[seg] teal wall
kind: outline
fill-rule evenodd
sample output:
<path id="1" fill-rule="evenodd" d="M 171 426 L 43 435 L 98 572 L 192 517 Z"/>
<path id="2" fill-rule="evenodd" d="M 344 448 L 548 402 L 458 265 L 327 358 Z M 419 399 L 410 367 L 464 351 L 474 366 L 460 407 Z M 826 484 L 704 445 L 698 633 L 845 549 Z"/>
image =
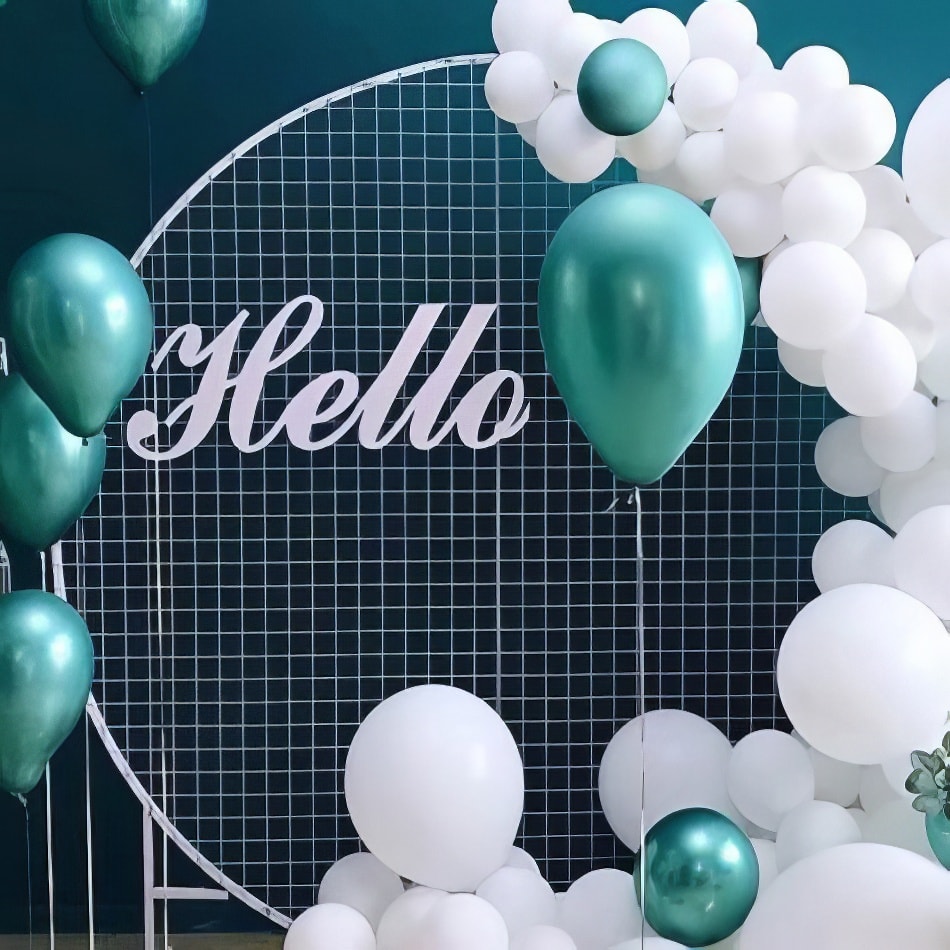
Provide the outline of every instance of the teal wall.
<path id="1" fill-rule="evenodd" d="M 131 255 L 158 216 L 197 178 L 232 147 L 293 108 L 330 91 L 391 68 L 445 55 L 489 50 L 491 1 L 382 0 L 333 4 L 315 0 L 210 0 L 206 27 L 193 53 L 148 93 L 153 139 L 151 206 L 146 137 L 146 105 L 98 49 L 83 25 L 80 0 L 7 0 L 0 13 L 0 285 L 20 252 L 51 233 L 73 230 L 96 234 Z M 950 31 L 950 5 L 943 0 L 908 0 L 898 5 L 872 0 L 749 0 L 760 22 L 762 43 L 778 63 L 799 46 L 817 43 L 834 46 L 848 58 L 854 81 L 872 83 L 892 98 L 903 129 L 920 99 L 950 72 L 946 41 Z M 104 931 L 140 928 L 139 819 L 136 805 L 94 740 L 92 750 L 98 925 Z M 84 741 L 77 734 L 55 758 L 53 783 L 58 928 L 65 931 L 85 928 Z M 23 810 L 6 796 L 0 802 L 0 931 L 25 931 L 28 922 Z M 32 794 L 35 926 L 45 928 L 45 843 L 42 826 L 43 788 Z M 232 906 L 195 909 L 176 926 L 254 927 L 255 919 Z M 582 0 L 575 8 L 621 19 L 642 3 L 617 0 Z M 203 883 L 183 865 L 175 883 Z M 684 16 L 694 4 L 677 0 L 669 8 Z"/>

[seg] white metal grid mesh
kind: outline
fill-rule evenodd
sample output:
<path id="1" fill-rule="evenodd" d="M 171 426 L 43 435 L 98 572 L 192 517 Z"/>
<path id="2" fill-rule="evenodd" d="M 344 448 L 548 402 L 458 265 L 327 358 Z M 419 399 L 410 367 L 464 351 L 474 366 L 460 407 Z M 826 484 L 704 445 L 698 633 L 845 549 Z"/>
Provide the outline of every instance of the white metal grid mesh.
<path id="1" fill-rule="evenodd" d="M 568 417 L 547 375 L 536 326 L 536 281 L 548 242 L 567 212 L 591 190 L 551 182 L 514 130 L 495 122 L 480 92 L 485 68 L 473 60 L 361 87 L 342 100 L 288 122 L 217 172 L 160 235 L 141 265 L 156 308 L 158 343 L 189 321 L 205 328 L 205 343 L 244 307 L 251 313 L 232 373 L 282 304 L 307 291 L 324 300 L 328 316 L 312 347 L 266 380 L 255 434 L 258 438 L 308 380 L 332 368 L 356 371 L 365 385 L 379 372 L 419 303 L 450 304 L 391 413 L 393 420 L 438 361 L 471 303 L 502 304 L 464 372 L 453 401 L 483 374 L 504 367 L 523 376 L 533 416 L 521 434 L 495 449 L 471 451 L 454 437 L 427 453 L 399 438 L 381 451 L 360 448 L 352 434 L 331 448 L 305 454 L 280 436 L 263 452 L 242 455 L 230 443 L 226 404 L 206 441 L 191 455 L 155 467 L 125 447 L 125 422 L 138 408 L 156 408 L 160 419 L 193 391 L 201 376 L 170 360 L 138 388 L 109 429 L 108 470 L 97 512 L 82 521 L 79 542 L 65 546 L 67 575 L 102 656 L 95 691 L 113 735 L 144 785 L 198 850 L 274 909 L 290 913 L 311 905 L 324 867 L 357 845 L 341 793 L 346 748 L 359 721 L 381 698 L 416 682 L 452 682 L 498 705 L 524 753 L 528 790 L 523 842 L 556 885 L 598 866 L 627 861 L 598 811 L 595 771 L 604 745 L 637 708 L 634 515 L 624 494 Z M 778 718 L 772 670 L 777 636 L 811 592 L 807 556 L 822 527 L 841 517 L 841 502 L 820 489 L 810 451 L 829 414 L 825 399 L 781 375 L 768 331 L 751 331 L 736 384 L 712 424 L 660 486 L 645 490 L 647 708 L 676 705 L 709 717 L 736 738 Z"/>

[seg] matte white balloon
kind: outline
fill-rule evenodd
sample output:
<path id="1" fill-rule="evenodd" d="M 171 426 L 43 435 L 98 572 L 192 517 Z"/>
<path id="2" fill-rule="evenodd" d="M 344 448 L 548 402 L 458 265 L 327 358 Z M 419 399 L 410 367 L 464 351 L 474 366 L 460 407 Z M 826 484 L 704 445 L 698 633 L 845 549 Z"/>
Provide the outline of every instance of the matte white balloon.
<path id="1" fill-rule="evenodd" d="M 941 328 L 937 333 L 935 343 L 929 354 L 919 364 L 919 378 L 938 399 L 950 399 L 950 328 L 945 330 Z"/>
<path id="2" fill-rule="evenodd" d="M 372 853 L 401 876 L 419 883 L 454 891 L 471 890 L 507 861 L 522 816 L 524 795 L 523 765 L 515 741 L 502 719 L 483 700 L 455 687 L 429 685 L 409 688 L 385 700 L 368 715 L 355 734 L 347 756 L 344 783 L 346 800 L 355 829 Z"/>
<path id="3" fill-rule="evenodd" d="M 589 182 L 603 174 L 612 163 L 616 153 L 616 139 L 598 130 L 585 118 L 575 94 L 563 94 L 557 96 L 544 111 L 538 120 L 536 135 L 537 156 L 544 168 L 552 175 L 562 181 L 577 183 Z"/>
<path id="4" fill-rule="evenodd" d="M 684 711 L 669 709 L 651 711 L 624 725 L 610 741 L 602 758 L 599 775 L 599 795 L 604 814 L 614 833 L 632 850 L 639 850 L 641 843 L 641 806 L 646 831 L 660 819 L 677 810 L 692 807 L 708 807 L 738 820 L 738 815 L 731 803 L 726 786 L 726 773 L 732 747 L 727 737 L 713 725 L 700 717 Z M 682 775 L 691 770 L 698 770 L 703 776 L 703 782 L 683 782 Z M 641 800 L 641 789 L 645 785 L 645 797 Z"/>
<path id="5" fill-rule="evenodd" d="M 741 76 L 751 69 L 757 46 L 758 32 L 755 18 L 746 6 L 740 3 L 717 0 L 708 0 L 698 5 L 689 18 L 686 25 L 693 59 L 715 57 L 729 62 Z"/>
<path id="6" fill-rule="evenodd" d="M 913 391 L 898 408 L 886 415 L 861 419 L 862 442 L 869 456 L 882 467 L 892 472 L 907 472 L 919 470 L 935 457 L 937 445 L 937 411 L 932 401 L 919 393 Z"/>
<path id="7" fill-rule="evenodd" d="M 822 851 L 794 864 L 760 897 L 740 932 L 739 950 L 843 950 L 854 946 L 866 950 L 945 950 L 950 918 L 946 872 L 915 854 L 883 845 L 858 843 Z"/>
<path id="8" fill-rule="evenodd" d="M 770 886 L 777 876 L 778 872 L 775 843 L 773 840 L 754 837 L 749 840 L 756 854 L 759 868 L 759 881 L 757 894 L 760 894 Z"/>
<path id="9" fill-rule="evenodd" d="M 816 443 L 815 452 L 815 463 L 819 476 L 824 484 L 833 491 L 847 497 L 860 497 L 869 495 L 881 488 L 886 472 L 871 459 L 864 448 L 860 428 L 860 419 L 849 416 L 832 423 L 823 430 Z"/>
<path id="10" fill-rule="evenodd" d="M 584 875 L 571 885 L 559 907 L 559 925 L 572 936 L 579 950 L 601 950 L 640 934 L 642 920 L 633 890 L 633 882 L 630 873 L 613 869 L 599 869 Z"/>
<path id="11" fill-rule="evenodd" d="M 825 383 L 823 368 L 823 350 L 805 350 L 791 345 L 780 339 L 777 342 L 777 351 L 779 360 L 784 369 L 796 380 L 804 385 L 815 387 L 824 387 Z"/>
<path id="12" fill-rule="evenodd" d="M 782 190 L 779 185 L 743 185 L 730 185 L 719 195 L 711 211 L 711 219 L 726 239 L 735 255 L 741 257 L 760 257 L 777 247 L 784 235 L 781 219 L 781 206 Z"/>
<path id="13" fill-rule="evenodd" d="M 690 60 L 690 43 L 686 28 L 676 16 L 665 9 L 657 8 L 645 8 L 636 11 L 624 20 L 621 26 L 621 35 L 634 39 L 650 47 L 660 57 L 666 71 L 669 84 L 671 87 Z"/>
<path id="14" fill-rule="evenodd" d="M 852 85 L 831 92 L 817 103 L 809 116 L 808 139 L 811 146 L 826 165 L 842 171 L 856 171 L 868 168 L 883 159 L 893 144 L 897 128 L 896 117 L 893 107 L 885 96 L 873 88 L 860 85 Z"/>
<path id="15" fill-rule="evenodd" d="M 376 932 L 377 950 L 419 950 L 425 929 L 425 923 L 430 912 L 447 894 L 443 891 L 422 886 L 411 888 L 393 902 L 383 914 Z"/>
<path id="16" fill-rule="evenodd" d="M 802 859 L 826 849 L 842 845 L 858 843 L 862 840 L 861 831 L 855 819 L 840 805 L 825 801 L 810 801 L 802 804 L 791 811 L 784 817 L 777 831 L 775 845 L 777 866 L 780 873 Z"/>
<path id="17" fill-rule="evenodd" d="M 862 769 L 859 797 L 861 807 L 870 815 L 888 803 L 906 796 L 897 792 L 888 780 L 880 765 L 869 765 Z"/>
<path id="18" fill-rule="evenodd" d="M 514 845 L 504 866 L 529 870 L 540 876 L 541 873 L 536 860 L 525 850 Z"/>
<path id="19" fill-rule="evenodd" d="M 857 416 L 879 416 L 896 410 L 913 391 L 917 377 L 917 360 L 910 342 L 895 326 L 883 319 L 869 314 L 848 334 L 834 343 L 825 353 L 823 367 L 827 388 L 832 397 L 848 412 Z"/>
<path id="20" fill-rule="evenodd" d="M 509 950 L 509 937 L 503 918 L 493 906 L 473 894 L 454 893 L 447 895 L 435 903 L 422 922 L 417 950 Z"/>
<path id="21" fill-rule="evenodd" d="M 582 65 L 593 50 L 617 34 L 607 22 L 589 14 L 577 12 L 558 20 L 551 32 L 541 55 L 551 75 L 561 90 L 575 90 Z"/>
<path id="22" fill-rule="evenodd" d="M 499 55 L 490 65 L 485 78 L 485 93 L 487 102 L 494 113 L 506 121 L 517 124 L 536 120 L 554 98 L 555 90 L 554 82 L 542 60 L 533 53 L 522 51 L 513 51 Z"/>
<path id="23" fill-rule="evenodd" d="M 893 530 L 899 532 L 913 516 L 929 508 L 939 505 L 950 505 L 950 472 L 943 460 L 935 460 L 916 472 L 887 474 L 882 483 L 880 501 L 885 523 Z"/>
<path id="24" fill-rule="evenodd" d="M 886 165 L 873 165 L 869 168 L 852 173 L 864 191 L 867 202 L 867 227 L 874 228 L 891 229 L 897 224 L 907 207 L 906 192 L 902 178 L 898 172 Z"/>
<path id="25" fill-rule="evenodd" d="M 923 604 L 901 591 L 883 586 L 860 584 L 834 589 L 806 605 L 793 621 L 782 642 L 777 661 L 778 690 L 787 715 L 811 746 L 834 758 L 858 764 L 877 764 L 898 753 L 947 712 L 946 670 L 950 668 L 950 638 L 940 620 Z"/>
<path id="26" fill-rule="evenodd" d="M 754 182 L 768 184 L 779 182 L 802 168 L 808 157 L 801 121 L 801 110 L 797 100 L 786 92 L 760 92 L 740 96 L 724 120 L 725 150 L 726 160 L 733 171 Z"/>
<path id="27" fill-rule="evenodd" d="M 792 245 L 776 258 L 763 276 L 760 295 L 763 315 L 767 323 L 782 340 L 803 349 L 826 349 L 845 337 L 864 319 L 867 300 L 866 282 L 858 264 L 841 248 L 825 242 L 807 242 Z M 828 367 L 826 362 L 824 369 L 826 380 Z"/>
<path id="28" fill-rule="evenodd" d="M 879 228 L 865 228 L 848 247 L 848 252 L 859 264 L 868 286 L 868 309 L 876 315 L 897 306 L 907 293 L 909 281 L 915 265 L 914 253 L 905 240 L 895 232 Z"/>
<path id="29" fill-rule="evenodd" d="M 950 504 L 926 509 L 908 520 L 896 536 L 894 549 L 896 581 L 899 588 L 929 606 L 941 619 L 950 620 Z"/>
<path id="30" fill-rule="evenodd" d="M 863 828 L 864 841 L 900 848 L 920 856 L 936 863 L 926 833 L 924 815 L 912 808 L 909 800 L 892 800 L 870 814 Z"/>
<path id="31" fill-rule="evenodd" d="M 492 32 L 498 52 L 519 51 L 529 51 L 543 55 L 556 25 L 571 14 L 570 0 L 498 0 L 492 14 Z"/>
<path id="32" fill-rule="evenodd" d="M 352 908 L 341 904 L 326 903 L 306 910 L 293 922 L 286 935 L 283 944 L 284 950 L 378 950 L 373 929 L 364 916 Z"/>
<path id="33" fill-rule="evenodd" d="M 714 58 L 699 58 L 691 61 L 682 72 L 673 88 L 673 101 L 682 120 L 687 127 L 696 131 L 716 131 L 721 129 L 734 102 L 739 88 L 739 77 L 734 68 L 722 59 Z"/>
<path id="34" fill-rule="evenodd" d="M 940 237 L 927 227 L 917 214 L 916 207 L 906 202 L 892 228 L 904 238 L 911 247 L 917 257 L 926 249 L 939 241 Z"/>
<path id="35" fill-rule="evenodd" d="M 950 402 L 944 401 L 939 401 L 936 406 L 937 451 L 935 456 L 943 461 L 950 460 Z"/>
<path id="36" fill-rule="evenodd" d="M 532 870 L 504 867 L 487 878 L 476 890 L 476 895 L 491 904 L 504 918 L 509 934 L 512 938 L 531 926 L 545 924 L 554 925 L 557 919 L 558 907 L 552 888 L 543 878 Z"/>
<path id="37" fill-rule="evenodd" d="M 921 312 L 938 323 L 950 323 L 950 240 L 944 239 L 937 242 L 925 250 L 918 258 L 912 272 L 909 282 L 909 289 L 914 302 Z"/>
<path id="38" fill-rule="evenodd" d="M 945 81 L 938 86 L 924 99 L 911 121 L 904 140 L 902 163 L 903 176 L 909 197 L 919 216 L 931 230 L 945 237 L 950 237 L 950 179 L 946 173 L 947 143 L 950 138 L 950 81 Z"/>
<path id="39" fill-rule="evenodd" d="M 788 90 L 804 105 L 810 105 L 833 91 L 847 87 L 850 80 L 848 65 L 842 56 L 835 50 L 821 46 L 810 46 L 798 50 L 790 56 L 781 70 Z"/>
<path id="40" fill-rule="evenodd" d="M 938 337 L 937 327 L 932 320 L 922 314 L 914 303 L 909 294 L 906 294 L 897 306 L 879 314 L 884 319 L 899 329 L 911 344 L 918 362 L 924 360 L 935 348 Z"/>
<path id="41" fill-rule="evenodd" d="M 646 129 L 634 135 L 617 139 L 617 152 L 640 171 L 654 171 L 673 164 L 686 138 L 686 129 L 673 104 L 667 100 L 663 106 L 659 115 Z"/>
<path id="42" fill-rule="evenodd" d="M 724 137 L 722 132 L 697 132 L 685 140 L 680 149 L 676 158 L 676 168 L 695 200 L 704 201 L 716 197 L 727 188 L 735 176 L 725 162 Z"/>
<path id="43" fill-rule="evenodd" d="M 322 879 L 318 894 L 318 904 L 341 904 L 351 907 L 361 913 L 375 930 L 383 914 L 390 904 L 404 893 L 404 886 L 399 876 L 384 865 L 374 855 L 364 852 L 358 852 L 344 857 L 331 866 Z"/>
<path id="44" fill-rule="evenodd" d="M 569 935 L 560 928 L 543 925 L 529 928 L 512 939 L 510 950 L 577 950 L 577 946 Z"/>
<path id="45" fill-rule="evenodd" d="M 812 571 L 817 586 L 822 593 L 854 583 L 867 583 L 895 586 L 893 558 L 893 540 L 887 532 L 872 523 L 858 520 L 845 520 L 829 528 L 817 541 L 812 557 Z M 852 799 L 844 804 L 851 804 Z"/>
<path id="46" fill-rule="evenodd" d="M 863 767 L 850 763 L 843 762 L 825 755 L 817 750 L 809 747 L 809 754 L 814 769 L 816 782 L 815 796 L 816 800 L 830 802 L 846 807 L 851 806 L 858 798 Z"/>
<path id="47" fill-rule="evenodd" d="M 814 772 L 807 750 L 790 735 L 774 730 L 762 730 L 751 733 L 737 743 L 730 759 L 727 774 L 727 785 L 731 799 L 740 813 L 761 828 L 774 832 L 779 827 L 784 815 L 802 803 L 813 799 L 815 788 Z"/>
<path id="48" fill-rule="evenodd" d="M 798 172 L 785 187 L 782 206 L 784 231 L 793 242 L 823 241 L 846 248 L 858 237 L 865 223 L 867 202 L 862 188 L 851 175 L 820 166 L 811 166 Z"/>

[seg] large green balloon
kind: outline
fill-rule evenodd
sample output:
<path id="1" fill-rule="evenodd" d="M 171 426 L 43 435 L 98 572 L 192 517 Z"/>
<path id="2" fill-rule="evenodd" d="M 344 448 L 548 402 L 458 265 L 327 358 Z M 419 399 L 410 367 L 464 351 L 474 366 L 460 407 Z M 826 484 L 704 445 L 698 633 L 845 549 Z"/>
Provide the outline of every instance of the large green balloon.
<path id="1" fill-rule="evenodd" d="M 99 491 L 105 462 L 106 442 L 103 434 L 84 440 L 66 431 L 47 407 L 18 374 L 0 378 L 0 537 L 36 550 L 43 550 L 61 538 L 64 533 L 82 514 Z"/>
<path id="2" fill-rule="evenodd" d="M 25 794 L 37 784 L 49 759 L 75 726 L 85 707 L 93 676 L 93 647 L 87 627 L 78 613 L 56 596 L 38 591 L 19 591 L 0 597 L 0 787 L 12 794 Z"/>
<path id="3" fill-rule="evenodd" d="M 735 260 L 725 240 L 699 207 L 674 191 L 645 183 L 612 187 L 594 194 L 569 215 L 553 240 L 542 269 L 539 291 L 539 321 L 548 367 L 567 406 L 607 465 L 623 480 L 637 484 L 652 483 L 668 471 L 709 420 L 732 382 L 741 352 L 745 324 L 742 287 Z"/>
<path id="4" fill-rule="evenodd" d="M 166 70 L 183 58 L 194 45 L 202 29 L 206 16 L 207 0 L 83 0 L 88 25 L 100 46 L 137 88 L 144 89 L 154 84 Z"/>
<path id="5" fill-rule="evenodd" d="M 20 258 L 10 275 L 6 324 L 1 328 L 8 341 L 17 369 L 68 431 L 82 438 L 99 434 L 121 400 L 131 391 L 143 372 L 153 341 L 154 319 L 148 295 L 138 274 L 119 251 L 97 238 L 79 234 L 60 234 L 41 241 Z"/>
<path id="6" fill-rule="evenodd" d="M 723 940 L 739 929 L 751 910 L 757 895 L 759 880 L 758 860 L 749 838 L 730 820 L 718 812 L 703 808 L 691 808 L 675 812 L 658 821 L 646 835 L 643 852 L 637 856 L 634 877 L 635 890 L 646 920 L 660 936 L 690 947 L 705 947 Z M 643 888 L 641 893 L 641 855 L 644 851 Z"/>

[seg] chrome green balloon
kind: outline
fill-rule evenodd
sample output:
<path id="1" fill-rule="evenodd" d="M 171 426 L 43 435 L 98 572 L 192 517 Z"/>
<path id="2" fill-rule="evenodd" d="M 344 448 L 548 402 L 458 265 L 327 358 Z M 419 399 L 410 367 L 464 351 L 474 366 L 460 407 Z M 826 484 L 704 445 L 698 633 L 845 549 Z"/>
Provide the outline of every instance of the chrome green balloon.
<path id="1" fill-rule="evenodd" d="M 206 16 L 207 0 L 84 0 L 85 15 L 89 28 L 100 46 L 137 88 L 144 89 L 154 84 L 166 70 L 182 59 L 194 45 L 202 29 Z"/>
<path id="2" fill-rule="evenodd" d="M 129 393 L 143 373 L 153 340 L 154 319 L 148 295 L 138 274 L 119 251 L 97 238 L 78 234 L 61 234 L 45 239 L 27 251 L 15 265 L 9 280 L 6 321 L 0 332 L 7 339 L 17 369 L 68 431 L 83 438 L 99 434 L 121 400 Z"/>
<path id="3" fill-rule="evenodd" d="M 49 759 L 73 729 L 83 712 L 90 690 L 93 673 L 93 647 L 86 624 L 74 609 L 55 595 L 31 590 L 11 593 L 0 597 L 0 787 L 12 794 L 25 794 L 37 784 Z"/>
<path id="4" fill-rule="evenodd" d="M 690 947 L 704 947 L 725 939 L 739 929 L 751 910 L 757 895 L 759 880 L 758 860 L 748 837 L 727 817 L 711 809 L 691 808 L 672 813 L 659 821 L 646 834 L 643 851 L 637 857 L 633 876 L 636 893 L 645 919 L 660 936 Z M 642 892 L 640 859 L 645 852 Z"/>
<path id="5" fill-rule="evenodd" d="M 741 279 L 733 255 L 720 233 L 697 205 L 671 190 L 644 183 L 611 187 L 594 194 L 569 215 L 554 238 L 542 268 L 539 290 L 539 324 L 548 367 L 568 408 L 604 461 L 620 479 L 640 485 L 651 483 L 666 473 L 707 423 L 731 384 L 740 358 L 745 324 Z"/>
<path id="6" fill-rule="evenodd" d="M 760 291 L 762 276 L 762 260 L 758 258 L 737 258 L 736 262 L 741 279 L 744 309 L 746 325 L 751 325 L 760 311 Z"/>
<path id="7" fill-rule="evenodd" d="M 35 550 L 43 550 L 55 543 L 82 514 L 99 491 L 105 462 L 106 442 L 103 434 L 84 440 L 66 431 L 47 407 L 18 374 L 0 377 L 0 539 L 8 540 Z"/>
<path id="8" fill-rule="evenodd" d="M 631 38 L 616 38 L 601 44 L 588 55 L 581 68 L 576 89 L 580 107 L 588 121 L 603 132 L 618 136 L 632 135 L 644 130 L 656 119 L 669 95 L 669 85 L 666 70 L 660 58 L 649 46 Z"/>

